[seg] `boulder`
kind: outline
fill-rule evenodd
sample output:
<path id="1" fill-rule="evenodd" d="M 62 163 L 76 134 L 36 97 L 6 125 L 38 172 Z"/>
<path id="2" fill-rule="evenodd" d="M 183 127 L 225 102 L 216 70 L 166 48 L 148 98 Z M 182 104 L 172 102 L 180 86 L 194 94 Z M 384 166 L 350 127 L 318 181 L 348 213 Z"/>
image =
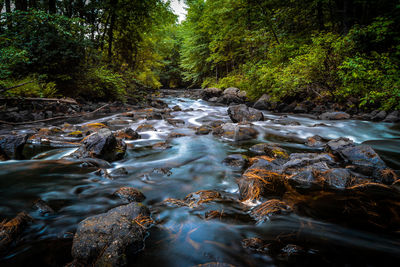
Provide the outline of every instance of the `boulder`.
<path id="1" fill-rule="evenodd" d="M 263 121 L 264 119 L 263 113 L 253 108 L 250 108 L 243 104 L 239 105 L 231 106 L 228 109 L 228 114 L 231 119 L 234 123 L 247 121 L 248 122 L 259 121 Z"/>
<path id="2" fill-rule="evenodd" d="M 341 150 L 345 149 L 343 148 L 354 146 L 354 142 L 347 138 L 342 137 L 335 139 L 328 142 L 325 146 L 325 151 L 332 153 L 336 155 L 339 155 Z"/>
<path id="3" fill-rule="evenodd" d="M 387 112 L 385 111 L 379 111 L 376 115 L 372 117 L 372 120 L 375 121 L 381 121 L 385 119 L 387 115 Z"/>
<path id="4" fill-rule="evenodd" d="M 276 144 L 272 143 L 261 143 L 259 144 L 253 145 L 249 150 L 255 154 L 258 155 L 264 155 L 275 158 L 280 158 L 285 159 L 289 158 L 289 154 L 285 149 L 281 148 Z"/>
<path id="5" fill-rule="evenodd" d="M 6 160 L 11 159 L 22 159 L 23 157 L 22 153 L 25 145 L 30 135 L 26 134 L 16 134 L 14 135 L 4 135 L 0 136 L 0 159 L 2 158 Z"/>
<path id="6" fill-rule="evenodd" d="M 319 119 L 324 120 L 343 120 L 351 118 L 349 117 L 351 116 L 347 113 L 343 112 L 325 112 L 319 116 Z"/>
<path id="7" fill-rule="evenodd" d="M 201 94 L 203 100 L 209 100 L 211 98 L 217 97 L 221 96 L 222 92 L 222 90 L 218 88 L 207 88 L 203 90 Z"/>
<path id="8" fill-rule="evenodd" d="M 125 205 L 112 209 L 106 213 L 86 218 L 86 219 L 79 223 L 77 230 L 74 236 L 72 248 L 72 255 L 74 259 L 74 265 L 89 266 L 127 266 L 127 256 L 139 252 L 144 246 L 144 241 L 146 234 L 148 225 L 152 222 L 149 216 L 149 210 L 143 205 L 135 203 Z"/>
<path id="9" fill-rule="evenodd" d="M 128 201 L 129 202 L 141 202 L 145 200 L 145 197 L 143 193 L 137 189 L 130 187 L 123 187 L 119 189 L 112 195 L 114 195 Z"/>
<path id="10" fill-rule="evenodd" d="M 228 105 L 233 103 L 237 104 L 244 103 L 247 97 L 245 92 L 240 91 L 239 89 L 234 87 L 230 87 L 230 88 L 225 89 L 222 94 L 220 98 L 219 96 L 218 102 L 226 104 L 228 104 Z"/>
<path id="11" fill-rule="evenodd" d="M 271 102 L 271 97 L 267 94 L 263 94 L 256 102 L 253 106 L 253 108 L 261 110 L 267 110 L 271 109 L 271 105 L 270 100 Z"/>
<path id="12" fill-rule="evenodd" d="M 389 113 L 383 121 L 386 122 L 399 122 L 400 120 L 400 112 L 398 111 L 394 111 L 390 113 Z"/>
<path id="13" fill-rule="evenodd" d="M 246 125 L 238 125 L 231 123 L 225 123 L 220 126 L 213 128 L 213 133 L 214 135 L 218 135 L 224 138 L 238 142 L 240 141 L 244 141 L 253 139 L 257 137 L 258 135 L 258 131 Z"/>
<path id="14" fill-rule="evenodd" d="M 368 175 L 369 176 L 373 175 L 378 171 L 386 168 L 386 164 L 379 156 L 370 146 L 366 145 L 359 145 L 357 146 L 352 146 L 342 149 L 340 153 L 344 160 L 356 167 L 356 171 L 362 174 Z"/>
<path id="15" fill-rule="evenodd" d="M 118 138 L 128 140 L 133 140 L 140 139 L 141 137 L 139 133 L 135 131 L 131 128 L 129 127 L 115 132 L 114 134 L 116 138 Z"/>
<path id="16" fill-rule="evenodd" d="M 143 125 L 139 125 L 136 130 L 138 132 L 154 131 L 156 131 L 156 130 L 152 125 L 148 124 L 141 124 Z"/>
<path id="17" fill-rule="evenodd" d="M 203 125 L 197 128 L 196 129 L 196 134 L 199 135 L 205 135 L 209 134 L 212 130 L 213 129 L 209 126 L 207 125 Z"/>
<path id="18" fill-rule="evenodd" d="M 75 158 L 97 158 L 112 162 L 118 160 L 122 159 L 125 154 L 126 150 L 126 145 L 123 141 L 116 138 L 110 130 L 106 128 L 103 128 L 98 131 L 92 134 L 87 137 L 81 142 L 82 144 L 80 148 L 69 156 Z"/>
<path id="19" fill-rule="evenodd" d="M 310 147 L 323 147 L 326 143 L 327 140 L 322 137 L 318 135 L 314 135 L 314 136 L 307 138 L 307 140 L 305 144 Z"/>

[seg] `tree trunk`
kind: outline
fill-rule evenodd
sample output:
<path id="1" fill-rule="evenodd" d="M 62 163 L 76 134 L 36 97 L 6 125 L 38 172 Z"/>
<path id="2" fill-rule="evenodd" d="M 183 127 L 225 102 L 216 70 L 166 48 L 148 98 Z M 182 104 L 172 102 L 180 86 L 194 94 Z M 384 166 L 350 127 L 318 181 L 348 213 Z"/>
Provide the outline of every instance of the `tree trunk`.
<path id="1" fill-rule="evenodd" d="M 29 0 L 29 8 L 32 9 L 36 9 L 37 7 L 37 0 Z"/>
<path id="2" fill-rule="evenodd" d="M 118 0 L 112 0 L 111 3 L 111 11 L 110 9 L 111 14 L 111 18 L 109 30 L 108 35 L 109 38 L 108 43 L 109 43 L 108 50 L 108 57 L 111 62 L 112 52 L 112 50 L 114 29 L 116 17 L 116 6 L 118 2 Z"/>
<path id="3" fill-rule="evenodd" d="M 9 13 L 11 12 L 11 5 L 10 0 L 5 0 L 5 2 L 6 12 Z"/>
<path id="4" fill-rule="evenodd" d="M 320 31 L 324 30 L 324 21 L 323 8 L 321 0 L 319 0 L 317 3 L 316 10 L 317 8 L 317 15 L 318 27 Z"/>
<path id="5" fill-rule="evenodd" d="M 27 0 L 16 0 L 15 2 L 15 6 L 16 10 L 25 11 L 27 11 L 27 7 L 28 5 Z"/>
<path id="6" fill-rule="evenodd" d="M 50 14 L 55 14 L 57 10 L 56 9 L 56 0 L 49 0 L 48 3 L 48 10 Z"/>

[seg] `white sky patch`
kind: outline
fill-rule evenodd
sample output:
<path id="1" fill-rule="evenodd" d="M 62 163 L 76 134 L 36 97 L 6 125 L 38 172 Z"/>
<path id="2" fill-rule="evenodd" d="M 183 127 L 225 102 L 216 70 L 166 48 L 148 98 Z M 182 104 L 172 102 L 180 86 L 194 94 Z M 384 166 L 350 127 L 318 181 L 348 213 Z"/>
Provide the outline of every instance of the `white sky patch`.
<path id="1" fill-rule="evenodd" d="M 179 16 L 178 19 L 179 22 L 181 22 L 184 20 L 185 20 L 187 12 L 185 9 L 186 5 L 185 5 L 183 0 L 171 0 L 171 8 L 175 14 Z"/>

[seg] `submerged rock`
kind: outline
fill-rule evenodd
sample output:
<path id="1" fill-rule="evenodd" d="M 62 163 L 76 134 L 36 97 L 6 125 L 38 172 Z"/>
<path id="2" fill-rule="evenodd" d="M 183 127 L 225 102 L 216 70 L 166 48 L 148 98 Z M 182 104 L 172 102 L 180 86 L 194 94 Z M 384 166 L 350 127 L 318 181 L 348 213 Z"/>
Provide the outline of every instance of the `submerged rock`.
<path id="1" fill-rule="evenodd" d="M 275 158 L 280 158 L 285 159 L 289 158 L 289 154 L 285 149 L 281 148 L 276 144 L 272 143 L 261 143 L 259 144 L 253 145 L 249 150 L 254 153 L 258 155 L 264 155 Z"/>
<path id="2" fill-rule="evenodd" d="M 109 129 L 103 128 L 85 138 L 82 142 L 82 146 L 76 151 L 69 156 L 75 158 L 97 158 L 112 162 L 118 160 L 122 159 L 125 154 L 126 150 L 126 144 L 122 140 L 118 140 Z"/>
<path id="3" fill-rule="evenodd" d="M 77 230 L 74 236 L 72 248 L 72 254 L 75 265 L 92 266 L 127 266 L 127 255 L 136 253 L 144 247 L 144 240 L 148 226 L 152 221 L 149 216 L 149 210 L 143 205 L 135 203 L 125 205 L 112 209 L 106 213 L 86 218 L 86 219 L 79 223 Z"/>
<path id="4" fill-rule="evenodd" d="M 21 212 L 14 218 L 8 221 L 0 223 L 0 251 L 6 250 L 10 247 L 11 243 L 15 241 L 15 240 L 22 232 L 28 224 L 30 222 L 33 220 L 29 215 L 24 212 Z"/>
<path id="5" fill-rule="evenodd" d="M 247 121 L 248 122 L 261 121 L 265 120 L 262 112 L 253 108 L 250 108 L 243 104 L 240 105 L 230 106 L 228 109 L 228 114 L 231 119 L 234 123 Z"/>
<path id="6" fill-rule="evenodd" d="M 219 135 L 224 138 L 239 142 L 240 141 L 250 140 L 256 138 L 258 135 L 258 131 L 248 126 L 252 126 L 250 125 L 238 125 L 231 123 L 225 123 L 218 127 L 213 128 L 213 134 L 215 135 Z"/>
<path id="7" fill-rule="evenodd" d="M 170 198 L 166 199 L 163 203 L 174 206 L 182 207 L 187 206 L 185 207 L 195 208 L 199 207 L 206 203 L 218 201 L 222 200 L 222 195 L 218 191 L 212 190 L 199 190 L 201 191 L 194 192 L 187 195 L 183 200 Z"/>
<path id="8" fill-rule="evenodd" d="M 114 195 L 120 197 L 120 198 L 128 201 L 129 202 L 143 202 L 145 199 L 146 198 L 142 192 L 137 189 L 130 187 L 123 187 L 119 189 L 112 195 Z"/>
<path id="9" fill-rule="evenodd" d="M 131 128 L 129 127 L 115 132 L 114 135 L 118 138 L 128 140 L 133 140 L 140 139 L 141 137 L 139 133 L 135 131 Z"/>
<path id="10" fill-rule="evenodd" d="M 266 201 L 253 209 L 252 208 L 251 214 L 254 219 L 259 223 L 270 220 L 270 218 L 274 216 L 287 214 L 291 212 L 291 208 L 284 202 L 277 199 L 272 199 L 267 201 Z"/>
<path id="11" fill-rule="evenodd" d="M 310 147 L 322 147 L 326 144 L 327 140 L 322 137 L 318 135 L 314 135 L 314 136 L 307 138 L 307 140 L 305 144 Z"/>
<path id="12" fill-rule="evenodd" d="M 51 215 L 55 213 L 55 212 L 46 202 L 41 199 L 39 199 L 34 202 L 33 207 L 38 210 L 39 213 L 43 216 Z"/>
<path id="13" fill-rule="evenodd" d="M 230 155 L 222 161 L 222 163 L 228 166 L 233 167 L 238 169 L 242 169 L 245 168 L 249 161 L 247 157 L 245 155 L 239 154 L 233 154 L 231 155 Z"/>

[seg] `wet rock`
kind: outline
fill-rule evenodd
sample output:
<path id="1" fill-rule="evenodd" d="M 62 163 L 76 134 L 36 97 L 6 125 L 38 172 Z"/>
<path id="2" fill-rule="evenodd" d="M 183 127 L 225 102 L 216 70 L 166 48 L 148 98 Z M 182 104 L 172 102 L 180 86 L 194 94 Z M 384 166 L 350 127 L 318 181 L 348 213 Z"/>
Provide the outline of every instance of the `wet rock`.
<path id="1" fill-rule="evenodd" d="M 112 162 L 118 160 L 122 159 L 125 154 L 126 150 L 126 144 L 121 140 L 117 139 L 109 129 L 103 128 L 87 137 L 82 141 L 82 146 L 78 150 L 71 154 L 71 158 L 97 158 Z"/>
<path id="2" fill-rule="evenodd" d="M 81 127 L 82 129 L 82 131 L 88 131 L 92 132 L 99 131 L 99 130 L 104 128 L 108 128 L 105 124 L 101 123 L 88 123 L 90 124 L 86 124 Z"/>
<path id="3" fill-rule="evenodd" d="M 80 163 L 81 161 L 81 167 L 87 167 L 104 168 L 111 168 L 111 164 L 108 162 L 104 160 L 96 158 L 84 158 L 79 160 Z"/>
<path id="4" fill-rule="evenodd" d="M 122 167 L 118 167 L 120 168 L 113 169 L 110 171 L 109 171 L 106 169 L 100 169 L 94 173 L 97 175 L 104 177 L 104 178 L 113 179 L 126 176 L 129 174 L 126 168 Z"/>
<path id="5" fill-rule="evenodd" d="M 212 130 L 212 128 L 210 126 L 204 125 L 199 127 L 196 130 L 196 134 L 199 135 L 205 135 L 209 134 Z"/>
<path id="6" fill-rule="evenodd" d="M 267 254 L 271 253 L 270 250 L 270 244 L 266 242 L 266 241 L 256 237 L 252 237 L 254 238 L 250 238 L 242 240 L 242 247 L 258 253 Z"/>
<path id="7" fill-rule="evenodd" d="M 390 122 L 394 123 L 395 122 L 399 122 L 400 120 L 400 112 L 398 111 L 394 111 L 390 113 L 389 113 L 383 121 L 386 122 Z"/>
<path id="8" fill-rule="evenodd" d="M 272 143 L 262 143 L 254 145 L 248 149 L 255 154 L 260 155 L 266 155 L 270 157 L 276 158 L 280 158 L 285 159 L 289 158 L 289 154 L 285 149 L 281 148 L 276 144 Z"/>
<path id="9" fill-rule="evenodd" d="M 263 94 L 256 102 L 253 107 L 253 108 L 261 110 L 268 110 L 272 107 L 271 106 L 270 100 L 271 102 L 271 97 L 268 95 L 267 94 Z"/>
<path id="10" fill-rule="evenodd" d="M 155 144 L 152 147 L 152 149 L 163 150 L 173 147 L 171 145 L 166 142 L 160 142 Z"/>
<path id="11" fill-rule="evenodd" d="M 138 132 L 154 131 L 156 131 L 156 130 L 152 125 L 148 124 L 141 124 L 143 125 L 139 125 L 136 130 Z"/>
<path id="12" fill-rule="evenodd" d="M 312 166 L 320 171 L 322 171 L 330 168 L 326 165 L 335 165 L 336 163 L 332 156 L 326 153 L 292 153 L 290 156 L 289 161 L 288 161 L 283 165 L 283 169 L 287 172 L 291 173 L 290 172 L 291 169 L 295 171 L 299 170 L 301 168 L 312 165 Z M 315 165 L 318 163 L 324 163 L 326 164 Z M 319 169 L 318 166 L 322 166 Z"/>
<path id="13" fill-rule="evenodd" d="M 143 193 L 137 189 L 130 187 L 123 187 L 119 189 L 112 195 L 114 195 L 128 201 L 129 202 L 143 202 L 145 199 L 145 197 Z"/>
<path id="14" fill-rule="evenodd" d="M 326 143 L 327 140 L 322 137 L 318 135 L 314 135 L 314 136 L 307 138 L 307 142 L 305 144 L 310 147 L 323 147 Z"/>
<path id="15" fill-rule="evenodd" d="M 387 115 L 387 112 L 385 111 L 381 111 L 379 112 L 374 116 L 372 118 L 373 121 L 381 121 L 385 119 Z"/>
<path id="16" fill-rule="evenodd" d="M 161 109 L 168 108 L 168 104 L 167 104 L 163 101 L 159 99 L 154 99 L 156 100 L 151 101 L 150 106 L 154 107 L 155 108 Z"/>
<path id="17" fill-rule="evenodd" d="M 217 191 L 209 190 L 201 190 L 196 192 L 188 194 L 184 199 L 188 206 L 193 207 L 197 207 L 203 204 L 204 203 L 208 203 L 208 202 L 221 200 L 222 198 L 221 194 Z"/>
<path id="18" fill-rule="evenodd" d="M 240 154 L 234 154 L 230 155 L 222 161 L 223 164 L 240 170 L 246 167 L 249 162 L 248 158 L 244 155 Z"/>
<path id="19" fill-rule="evenodd" d="M 182 111 L 182 108 L 181 110 L 180 106 L 177 105 L 173 107 L 172 110 L 176 112 L 178 111 Z"/>
<path id="20" fill-rule="evenodd" d="M 167 139 L 178 138 L 187 136 L 186 134 L 174 132 L 172 132 L 168 135 Z"/>
<path id="21" fill-rule="evenodd" d="M 319 119 L 324 120 L 343 120 L 351 118 L 349 117 L 351 116 L 347 113 L 343 112 L 328 112 L 321 114 L 319 117 Z"/>
<path id="22" fill-rule="evenodd" d="M 221 96 L 222 92 L 222 90 L 218 88 L 207 88 L 203 90 L 201 94 L 203 100 L 209 100 L 210 98 L 217 97 Z"/>
<path id="23" fill-rule="evenodd" d="M 79 223 L 77 230 L 74 236 L 72 248 L 72 255 L 74 259 L 74 264 L 86 266 L 124 266 L 128 265 L 127 256 L 136 253 L 143 248 L 147 227 L 152 222 L 149 216 L 149 210 L 143 205 L 135 203 L 125 205 L 112 209 L 106 213 L 86 218 L 86 219 Z"/>
<path id="24" fill-rule="evenodd" d="M 106 122 L 108 126 L 116 126 L 127 125 L 131 122 L 130 121 L 119 119 L 114 119 Z"/>
<path id="25" fill-rule="evenodd" d="M 146 116 L 146 119 L 149 120 L 160 120 L 164 119 L 163 113 L 162 115 L 160 112 L 152 112 Z"/>
<path id="26" fill-rule="evenodd" d="M 354 142 L 351 140 L 350 139 L 341 137 L 342 138 L 335 139 L 328 142 L 325 147 L 325 151 L 327 151 L 336 155 L 340 154 L 340 151 L 348 147 L 350 147 L 354 146 Z"/>
<path id="27" fill-rule="evenodd" d="M 284 247 L 281 250 L 278 256 L 281 260 L 289 261 L 290 262 L 293 257 L 297 258 L 296 257 L 306 254 L 306 250 L 300 246 L 292 244 L 289 244 Z"/>
<path id="28" fill-rule="evenodd" d="M 153 169 L 151 173 L 156 174 L 170 176 L 172 174 L 171 169 L 172 168 L 157 168 Z"/>
<path id="29" fill-rule="evenodd" d="M 381 199 L 385 199 L 400 200 L 400 192 L 393 187 L 379 183 L 367 182 L 369 183 L 363 183 L 352 186 L 347 188 L 348 192 L 350 192 L 350 194 L 355 194 L 359 195 L 360 194 L 376 200 Z"/>
<path id="30" fill-rule="evenodd" d="M 140 134 L 129 127 L 115 132 L 114 134 L 116 138 L 118 138 L 128 140 L 136 140 L 141 138 Z"/>
<path id="31" fill-rule="evenodd" d="M 376 152 L 368 145 L 359 145 L 357 146 L 351 146 L 344 149 L 340 151 L 341 156 L 348 162 L 356 167 L 357 172 L 370 176 L 374 174 L 374 172 L 386 168 L 386 165 Z"/>
<path id="32" fill-rule="evenodd" d="M 34 202 L 33 206 L 42 216 L 51 215 L 55 213 L 53 209 L 44 201 L 41 199 L 39 199 Z"/>
<path id="33" fill-rule="evenodd" d="M 185 124 L 184 120 L 178 119 L 167 119 L 166 121 L 170 124 L 174 126 L 181 126 L 185 125 Z"/>
<path id="34" fill-rule="evenodd" d="M 29 215 L 24 212 L 21 212 L 14 218 L 8 221 L 2 222 L 0 224 L 0 251 L 3 251 L 9 249 L 11 244 L 15 241 L 25 228 L 28 224 L 30 222 L 33 220 Z"/>
<path id="35" fill-rule="evenodd" d="M 267 169 L 255 167 L 253 164 L 242 176 L 238 181 L 239 191 L 241 201 L 251 201 L 260 199 L 261 197 L 280 196 L 285 192 L 284 176 L 276 172 Z"/>
<path id="36" fill-rule="evenodd" d="M 12 159 L 20 159 L 24 158 L 22 153 L 25 145 L 30 135 L 28 134 L 15 134 L 13 135 L 1 135 L 0 138 L 0 157 L 4 158 L 5 160 Z"/>
<path id="37" fill-rule="evenodd" d="M 239 124 L 239 125 L 232 123 L 225 123 L 218 127 L 214 127 L 212 131 L 214 135 L 218 135 L 224 138 L 229 139 L 235 141 L 241 141 L 250 140 L 257 137 L 258 133 L 255 129 L 248 127 L 252 125 L 249 125 L 244 124 L 244 125 Z"/>
<path id="38" fill-rule="evenodd" d="M 247 121 L 248 122 L 259 121 L 263 121 L 264 119 L 263 113 L 253 108 L 250 108 L 243 104 L 240 105 L 232 106 L 231 105 L 228 109 L 228 114 L 231 119 L 234 123 Z"/>
<path id="39" fill-rule="evenodd" d="M 349 185 L 351 181 L 350 181 L 352 177 L 351 173 L 348 169 L 340 168 L 336 168 L 327 171 L 320 174 L 321 177 L 323 177 L 324 181 L 330 188 L 339 189 L 345 189 L 347 185 Z"/>
<path id="40" fill-rule="evenodd" d="M 302 125 L 299 122 L 295 121 L 285 118 L 284 119 L 280 119 L 274 120 L 274 123 L 281 124 L 279 125 L 292 126 L 297 126 Z"/>
<path id="41" fill-rule="evenodd" d="M 277 199 L 273 199 L 266 201 L 263 203 L 252 209 L 251 214 L 253 218 L 258 222 L 256 223 L 261 223 L 270 220 L 270 218 L 274 216 L 287 214 L 291 212 L 291 208 L 284 202 Z"/>

